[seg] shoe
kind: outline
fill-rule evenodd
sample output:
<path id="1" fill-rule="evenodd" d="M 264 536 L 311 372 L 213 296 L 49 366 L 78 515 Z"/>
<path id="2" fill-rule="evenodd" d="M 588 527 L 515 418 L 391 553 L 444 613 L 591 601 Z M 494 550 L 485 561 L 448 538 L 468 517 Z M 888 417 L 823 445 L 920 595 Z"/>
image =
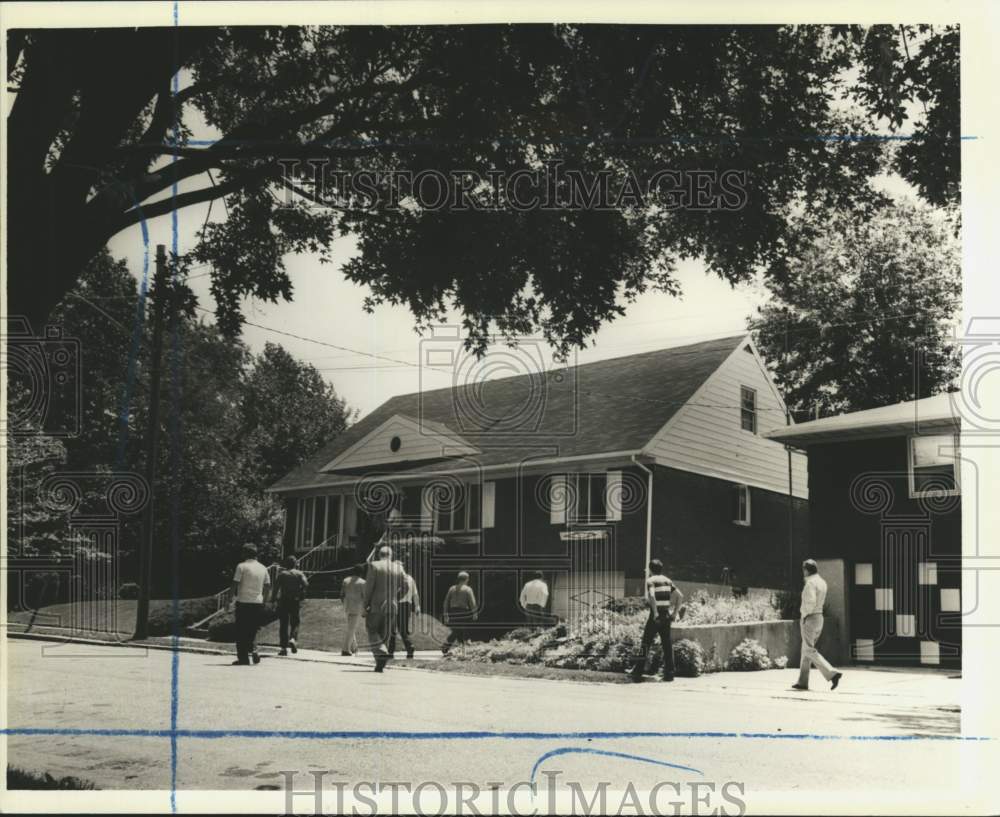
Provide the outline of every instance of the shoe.
<path id="1" fill-rule="evenodd" d="M 346 656 L 348 657 L 353 655 L 353 653 L 349 651 L 342 651 L 341 654 L 342 656 Z"/>
<path id="2" fill-rule="evenodd" d="M 644 681 L 644 679 L 642 675 L 629 674 L 629 677 L 632 683 L 640 683 Z"/>
<path id="3" fill-rule="evenodd" d="M 414 651 L 415 650 L 411 649 L 407 651 L 406 656 L 407 659 L 413 659 L 414 657 Z"/>
<path id="4" fill-rule="evenodd" d="M 289 646 L 290 648 L 292 653 L 295 654 L 298 652 L 296 641 L 293 639 L 289 641 Z"/>
<path id="5" fill-rule="evenodd" d="M 376 659 L 375 672 L 379 673 L 383 673 L 386 663 L 386 659 L 380 658 L 381 659 Z"/>
<path id="6" fill-rule="evenodd" d="M 662 679 L 663 682 L 673 682 L 674 680 L 674 676 L 670 675 L 672 676 L 664 676 Z"/>
<path id="7" fill-rule="evenodd" d="M 236 660 L 232 662 L 233 667 L 234 666 L 239 665 L 250 665 L 249 661 Z"/>
<path id="8" fill-rule="evenodd" d="M 791 686 L 791 689 L 802 691 L 808 691 L 809 688 L 800 684 L 796 683 Z"/>
<path id="9" fill-rule="evenodd" d="M 252 658 L 252 662 L 255 666 L 256 665 L 260 663 L 261 659 L 260 655 L 256 652 L 253 652 L 251 658 Z"/>
<path id="10" fill-rule="evenodd" d="M 840 672 L 836 672 L 831 679 L 831 690 L 837 689 L 839 683 L 844 674 Z"/>
<path id="11" fill-rule="evenodd" d="M 278 656 L 287 656 L 287 654 L 288 654 L 286 649 L 282 649 L 278 652 Z"/>

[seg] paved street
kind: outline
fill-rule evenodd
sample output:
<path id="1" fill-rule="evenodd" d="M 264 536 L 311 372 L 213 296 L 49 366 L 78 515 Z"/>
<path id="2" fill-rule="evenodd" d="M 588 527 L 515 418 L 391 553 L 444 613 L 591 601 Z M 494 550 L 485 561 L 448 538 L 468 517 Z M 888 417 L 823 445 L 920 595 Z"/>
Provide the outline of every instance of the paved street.
<path id="1" fill-rule="evenodd" d="M 959 734 L 960 681 L 942 673 L 848 669 L 841 690 L 797 693 L 787 689 L 794 672 L 725 673 L 666 684 L 623 685 L 466 676 L 397 667 L 380 676 L 370 671 L 367 659 L 349 663 L 269 658 L 256 667 L 231 667 L 229 656 L 179 653 L 177 788 L 248 789 L 282 784 L 280 770 L 300 770 L 307 789 L 310 769 L 331 769 L 331 780 L 516 782 L 529 779 L 535 762 L 546 752 L 568 748 L 610 751 L 690 767 L 709 781 L 744 781 L 749 804 L 754 794 L 775 788 L 840 794 L 890 792 L 929 804 L 957 795 L 966 770 L 996 751 L 994 743 L 925 739 Z M 8 700 L 10 728 L 165 730 L 170 728 L 171 652 L 88 646 L 83 657 L 76 646 L 10 639 Z M 170 784 L 170 736 L 16 735 L 9 737 L 10 764 L 90 779 L 102 788 L 168 788 Z M 587 785 L 605 779 L 615 786 L 649 787 L 662 780 L 686 780 L 694 774 L 642 761 L 576 752 L 552 756 L 542 767 Z M 421 740 L 354 736 L 219 736 L 233 730 L 344 732 L 500 732 L 563 733 L 622 731 L 689 733 L 670 737 L 429 737 Z M 858 740 L 850 736 L 924 737 L 917 740 Z M 833 739 L 783 738 L 794 733 Z M 208 734 L 186 735 L 182 730 L 206 730 Z"/>

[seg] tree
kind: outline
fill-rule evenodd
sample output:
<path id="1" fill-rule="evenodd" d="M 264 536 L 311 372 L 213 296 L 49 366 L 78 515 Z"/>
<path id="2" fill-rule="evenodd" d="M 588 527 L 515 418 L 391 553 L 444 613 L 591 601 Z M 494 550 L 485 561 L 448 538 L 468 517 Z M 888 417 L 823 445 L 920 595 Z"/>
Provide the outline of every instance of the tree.
<path id="1" fill-rule="evenodd" d="M 251 488 L 259 492 L 290 471 L 345 429 L 354 416 L 333 388 L 311 364 L 299 362 L 280 345 L 267 343 L 262 353 L 254 358 L 241 385 L 240 438 L 250 450 Z"/>
<path id="2" fill-rule="evenodd" d="M 183 594 L 217 591 L 225 582 L 219 573 L 228 568 L 243 542 L 255 541 L 265 548 L 278 542 L 282 524 L 280 504 L 262 490 L 345 428 L 354 415 L 313 366 L 299 362 L 278 345 L 268 344 L 260 355 L 253 355 L 242 341 L 224 336 L 216 327 L 195 318 L 192 311 L 183 308 L 165 327 L 157 472 L 153 495 L 155 511 L 154 589 L 161 594 L 170 593 L 175 541 L 184 579 Z M 66 340 L 78 347 L 84 378 L 70 388 L 52 390 L 42 418 L 28 389 L 37 380 L 25 366 L 10 369 L 9 415 L 17 421 L 8 425 L 8 537 L 13 554 L 66 554 L 67 516 L 45 508 L 38 489 L 45 478 L 63 472 L 106 474 L 116 471 L 143 472 L 149 419 L 149 326 L 139 323 L 138 343 L 132 350 L 139 291 L 125 264 L 103 250 L 86 267 L 76 287 L 52 315 Z M 141 532 L 138 515 L 122 519 L 119 538 L 126 576 Z M 76 433 L 61 440 L 43 433 L 46 416 L 75 417 Z M 92 493 L 98 487 L 81 478 L 80 487 Z M 102 498 L 88 494 L 83 501 L 97 504 Z"/>
<path id="3" fill-rule="evenodd" d="M 447 305 L 463 311 L 471 343 L 482 348 L 491 332 L 514 335 L 540 330 L 561 350 L 583 343 L 601 324 L 623 313 L 622 303 L 651 287 L 675 293 L 674 262 L 697 256 L 728 282 L 746 281 L 757 268 L 779 274 L 791 216 L 800 210 L 866 213 L 885 200 L 866 183 L 892 163 L 930 202 L 957 202 L 957 30 L 921 27 L 480 25 L 476 26 L 41 30 L 11 32 L 8 73 L 16 93 L 8 119 L 9 183 L 9 310 L 39 324 L 71 288 L 88 260 L 122 229 L 192 205 L 225 198 L 229 214 L 208 221 L 190 257 L 211 266 L 219 327 L 229 335 L 239 330 L 243 297 L 292 298 L 283 256 L 308 251 L 327 261 L 335 236 L 354 235 L 360 252 L 344 270 L 350 279 L 371 287 L 370 308 L 384 301 L 409 305 L 419 326 L 437 319 Z M 648 180 L 659 171 L 745 171 L 747 201 L 738 211 L 676 209 L 624 194 L 609 209 L 568 208 L 461 212 L 415 207 L 375 208 L 328 197 L 302 164 L 295 173 L 282 160 L 316 158 L 355 176 L 365 170 L 512 172 L 559 160 L 590 181 L 602 173 Z M 883 128 L 914 131 L 916 139 L 893 153 L 865 137 Z M 222 136 L 206 147 L 190 139 L 196 120 Z M 915 120 L 911 111 L 918 99 L 928 112 Z M 861 104 L 846 114 L 842 96 Z"/>
<path id="4" fill-rule="evenodd" d="M 800 224 L 797 243 L 788 258 L 788 276 L 750 325 L 765 359 L 773 366 L 776 380 L 797 419 L 809 419 L 817 409 L 825 413 L 860 410 L 931 395 L 951 388 L 960 370 L 960 357 L 953 339 L 954 320 L 960 305 L 961 278 L 960 251 L 949 224 L 926 207 L 904 204 L 862 222 L 843 218 L 832 224 Z"/>

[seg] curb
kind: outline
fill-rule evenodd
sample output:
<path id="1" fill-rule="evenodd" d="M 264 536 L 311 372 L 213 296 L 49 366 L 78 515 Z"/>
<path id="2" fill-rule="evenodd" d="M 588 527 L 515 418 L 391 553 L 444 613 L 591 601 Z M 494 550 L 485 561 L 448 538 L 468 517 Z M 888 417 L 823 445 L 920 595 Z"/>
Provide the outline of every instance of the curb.
<path id="1" fill-rule="evenodd" d="M 232 649 L 202 647 L 187 643 L 168 643 L 130 640 L 124 641 L 108 641 L 72 636 L 64 636 L 52 633 L 8 632 L 4 633 L 7 638 L 24 640 L 83 644 L 91 646 L 114 647 L 122 647 L 136 649 L 148 649 L 171 652 L 182 652 L 207 655 L 236 656 Z M 292 661 L 349 666 L 367 666 L 367 664 L 359 664 L 357 659 L 346 659 L 346 657 L 329 653 L 327 658 L 300 654 L 287 657 Z M 402 662 L 407 659 L 396 659 L 391 665 L 393 669 L 432 671 L 429 667 L 409 666 Z M 275 653 L 262 653 L 262 659 L 280 657 Z"/>

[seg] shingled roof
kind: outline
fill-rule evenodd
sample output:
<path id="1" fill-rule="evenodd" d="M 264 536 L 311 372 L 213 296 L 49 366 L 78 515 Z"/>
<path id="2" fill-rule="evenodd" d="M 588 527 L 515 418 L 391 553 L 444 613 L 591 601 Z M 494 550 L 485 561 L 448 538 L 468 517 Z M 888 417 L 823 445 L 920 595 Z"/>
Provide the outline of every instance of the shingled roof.
<path id="1" fill-rule="evenodd" d="M 481 450 L 475 461 L 481 466 L 512 464 L 530 457 L 558 458 L 596 456 L 642 449 L 747 336 L 740 335 L 553 370 L 540 374 L 526 374 L 392 397 L 334 439 L 267 490 L 280 493 L 332 486 L 356 479 L 357 474 L 323 472 L 324 466 L 397 414 L 443 426 Z M 402 463 L 391 469 L 394 473 L 444 471 L 457 467 L 453 460 Z"/>

